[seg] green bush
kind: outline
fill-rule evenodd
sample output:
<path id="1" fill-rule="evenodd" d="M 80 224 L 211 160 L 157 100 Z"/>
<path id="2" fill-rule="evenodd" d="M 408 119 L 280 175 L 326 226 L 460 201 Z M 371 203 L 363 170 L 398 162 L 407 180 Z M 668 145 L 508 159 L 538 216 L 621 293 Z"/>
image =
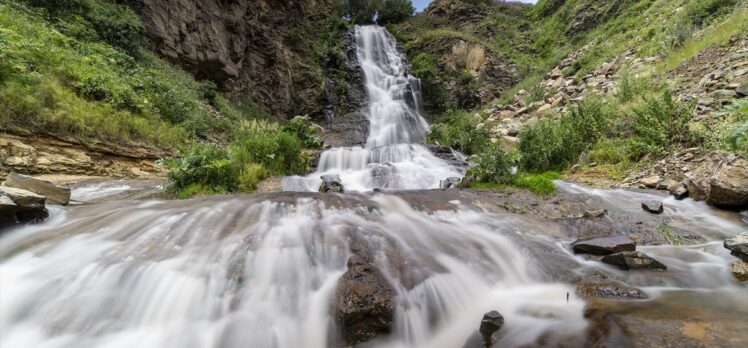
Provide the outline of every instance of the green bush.
<path id="1" fill-rule="evenodd" d="M 170 190 L 177 193 L 181 192 L 194 194 L 198 188 L 208 188 L 215 192 L 226 192 L 235 191 L 237 187 L 235 171 L 236 169 L 232 163 L 229 156 L 229 152 L 225 149 L 212 145 L 195 144 L 180 153 L 179 159 L 172 159 L 165 162 L 171 169 L 168 176 L 170 183 Z"/>
<path id="2" fill-rule="evenodd" d="M 741 152 L 748 158 L 748 98 L 744 98 L 734 102 L 719 113 L 723 115 L 728 114 L 734 114 L 738 116 L 738 121 L 743 123 L 737 126 L 729 135 L 727 141 L 732 150 Z"/>
<path id="3" fill-rule="evenodd" d="M 301 140 L 293 134 L 281 131 L 259 132 L 255 131 L 242 135 L 232 144 L 231 149 L 233 160 L 237 163 L 255 163 L 263 165 L 272 175 L 290 175 L 300 173 L 305 171 L 308 161 L 307 157 L 302 153 L 303 146 Z"/>
<path id="4" fill-rule="evenodd" d="M 591 99 L 582 102 L 556 120 L 545 119 L 524 128 L 520 134 L 518 148 L 521 154 L 521 168 L 526 171 L 533 172 L 540 172 L 550 170 L 562 170 L 576 162 L 580 154 L 597 142 L 599 138 L 608 131 L 607 114 L 611 112 L 601 100 Z"/>
<path id="5" fill-rule="evenodd" d="M 318 149 L 322 147 L 323 141 L 320 133 L 323 132 L 321 128 L 312 124 L 311 119 L 307 116 L 297 116 L 283 125 L 281 129 L 283 131 L 295 135 L 301 142 L 303 147 L 309 149 Z"/>
<path id="6" fill-rule="evenodd" d="M 467 171 L 467 176 L 474 177 L 477 181 L 485 183 L 507 183 L 511 178 L 511 164 L 501 145 L 493 144 L 485 151 L 470 158 L 475 165 Z"/>
<path id="7" fill-rule="evenodd" d="M 484 151 L 490 144 L 490 132 L 482 125 L 483 119 L 478 115 L 470 112 L 450 110 L 439 119 L 439 123 L 434 124 L 431 128 L 427 136 L 428 142 L 450 147 L 468 155 L 478 154 Z"/>
<path id="8" fill-rule="evenodd" d="M 520 174 L 513 177 L 510 184 L 513 186 L 525 188 L 542 195 L 556 195 L 556 184 L 552 181 L 562 179 L 561 175 L 556 172 L 552 172 L 548 172 L 537 174 Z"/>
<path id="9" fill-rule="evenodd" d="M 675 101 L 670 90 L 666 88 L 659 98 L 646 98 L 642 104 L 634 107 L 632 111 L 636 118 L 633 127 L 636 133 L 632 143 L 636 157 L 640 158 L 648 154 L 657 155 L 662 155 L 678 146 L 698 146 L 702 141 L 690 128 L 689 124 L 692 118 L 692 107 Z"/>

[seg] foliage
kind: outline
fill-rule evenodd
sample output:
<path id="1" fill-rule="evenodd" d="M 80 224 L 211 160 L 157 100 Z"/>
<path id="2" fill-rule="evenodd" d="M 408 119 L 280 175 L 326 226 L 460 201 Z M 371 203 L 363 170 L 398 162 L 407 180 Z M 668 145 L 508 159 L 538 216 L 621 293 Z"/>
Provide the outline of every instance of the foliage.
<path id="1" fill-rule="evenodd" d="M 450 147 L 468 155 L 478 154 L 484 151 L 490 144 L 490 135 L 483 123 L 482 117 L 480 115 L 468 112 L 450 110 L 437 120 L 439 122 L 432 126 L 427 136 L 427 141 L 432 143 Z"/>
<path id="2" fill-rule="evenodd" d="M 378 10 L 378 17 L 377 22 L 381 24 L 389 24 L 401 22 L 414 14 L 415 9 L 410 0 L 383 0 L 381 6 Z"/>
<path id="3" fill-rule="evenodd" d="M 732 114 L 736 114 L 742 122 L 730 133 L 727 140 L 732 150 L 741 152 L 748 157 L 748 98 L 744 98 L 734 102 L 719 113 L 723 115 Z"/>
<path id="4" fill-rule="evenodd" d="M 563 115 L 557 120 L 546 119 L 526 127 L 520 134 L 518 148 L 522 155 L 521 162 L 521 169 L 532 172 L 551 170 L 562 170 L 574 163 L 582 152 L 586 150 L 600 138 L 608 129 L 605 104 L 599 100 L 592 99 L 583 102 L 574 107 L 567 113 Z"/>
<path id="5" fill-rule="evenodd" d="M 556 187 L 553 180 L 558 180 L 562 178 L 560 174 L 551 171 L 537 174 L 519 174 L 512 178 L 511 185 L 518 187 L 526 188 L 538 194 L 545 195 L 556 195 Z"/>
<path id="6" fill-rule="evenodd" d="M 633 140 L 634 150 L 639 158 L 647 154 L 662 155 L 677 146 L 697 146 L 701 141 L 695 133 L 691 131 L 689 124 L 692 118 L 692 107 L 675 101 L 670 90 L 666 88 L 659 98 L 647 98 L 642 105 L 637 106 L 632 110 L 637 119 L 633 125 L 636 134 Z"/>
<path id="7" fill-rule="evenodd" d="M 256 123 L 236 135 L 236 140 L 229 146 L 224 148 L 213 145 L 195 144 L 182 150 L 177 158 L 165 160 L 165 163 L 170 167 L 169 178 L 169 189 L 183 199 L 199 193 L 206 194 L 236 192 L 253 192 L 260 181 L 272 175 L 289 175 L 303 173 L 306 169 L 309 160 L 302 151 L 302 142 L 295 134 L 286 132 L 275 125 Z"/>
<path id="8" fill-rule="evenodd" d="M 303 147 L 310 149 L 317 149 L 322 147 L 323 140 L 320 135 L 322 131 L 319 127 L 312 124 L 311 119 L 307 116 L 297 116 L 283 125 L 282 130 L 287 133 L 294 134 L 301 142 Z"/>
<path id="9" fill-rule="evenodd" d="M 493 144 L 485 151 L 470 158 L 475 165 L 469 169 L 466 175 L 475 178 L 477 181 L 485 183 L 507 183 L 511 178 L 511 164 L 501 145 Z"/>
<path id="10" fill-rule="evenodd" d="M 340 0 L 338 7 L 343 15 L 351 20 L 354 24 L 372 24 L 375 20 L 379 23 L 386 24 L 398 23 L 413 15 L 415 9 L 410 0 Z"/>

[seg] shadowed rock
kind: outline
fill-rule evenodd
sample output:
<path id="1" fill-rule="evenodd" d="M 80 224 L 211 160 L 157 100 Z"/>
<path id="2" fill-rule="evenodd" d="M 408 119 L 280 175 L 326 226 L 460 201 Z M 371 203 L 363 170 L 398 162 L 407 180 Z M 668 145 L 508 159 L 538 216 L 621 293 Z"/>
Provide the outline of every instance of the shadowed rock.
<path id="1" fill-rule="evenodd" d="M 662 270 L 668 269 L 665 265 L 643 253 L 639 251 L 635 251 L 633 252 L 622 252 L 605 256 L 601 260 L 602 262 L 613 265 L 625 270 L 657 269 Z"/>
<path id="2" fill-rule="evenodd" d="M 389 333 L 392 327 L 395 306 L 394 301 L 395 292 L 374 263 L 368 242 L 356 236 L 354 231 L 350 248 L 353 254 L 347 261 L 347 272 L 338 280 L 334 310 L 336 321 L 340 327 L 343 340 L 349 345 L 353 345 L 370 340 L 379 335 Z"/>
<path id="3" fill-rule="evenodd" d="M 658 201 L 650 200 L 652 201 L 646 201 L 641 203 L 642 209 L 643 209 L 648 212 L 655 214 L 660 214 L 664 212 L 664 208 L 662 202 Z"/>
<path id="4" fill-rule="evenodd" d="M 338 175 L 326 175 L 322 176 L 321 175 L 322 183 L 320 186 L 319 191 L 324 193 L 331 192 L 342 193 L 344 192 L 344 188 Z"/>
<path id="5" fill-rule="evenodd" d="M 710 180 L 710 188 L 707 200 L 708 204 L 724 208 L 733 209 L 742 209 L 748 207 L 748 161 L 739 159 L 731 163 L 723 166 L 718 171 Z"/>
<path id="6" fill-rule="evenodd" d="M 732 238 L 724 241 L 724 247 L 732 252 L 730 254 L 744 261 L 748 261 L 748 232 L 743 232 Z"/>
<path id="7" fill-rule="evenodd" d="M 67 205 L 70 200 L 71 192 L 70 188 L 59 186 L 47 181 L 41 180 L 28 176 L 15 173 L 10 173 L 8 176 L 4 185 L 8 187 L 26 190 L 46 197 L 48 201 L 54 203 L 62 205 Z"/>
<path id="8" fill-rule="evenodd" d="M 0 187 L 0 228 L 20 223 L 37 222 L 47 218 L 49 214 L 45 206 L 46 198 L 32 192 L 20 189 L 7 187 Z"/>
<path id="9" fill-rule="evenodd" d="M 624 236 L 613 236 L 611 237 L 598 237 L 576 240 L 572 245 L 573 251 L 576 253 L 582 253 L 598 255 L 607 255 L 625 251 L 634 251 L 635 249 L 636 243 L 628 237 Z"/>

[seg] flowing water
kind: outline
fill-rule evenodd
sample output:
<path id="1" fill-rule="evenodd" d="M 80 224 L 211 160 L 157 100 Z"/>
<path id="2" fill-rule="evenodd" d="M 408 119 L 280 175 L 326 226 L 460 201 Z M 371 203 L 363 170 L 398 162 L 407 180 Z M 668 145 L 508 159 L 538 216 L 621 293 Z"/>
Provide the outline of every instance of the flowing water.
<path id="1" fill-rule="evenodd" d="M 51 207 L 51 217 L 44 223 L 0 231 L 0 348 L 49 347 L 246 347 L 273 348 L 343 346 L 333 309 L 338 281 L 345 272 L 354 237 L 370 247 L 374 262 L 396 294 L 392 332 L 367 343 L 371 347 L 459 348 L 474 334 L 485 311 L 499 310 L 507 320 L 497 343 L 503 348 L 529 344 L 554 345 L 552 337 L 559 337 L 568 346 L 583 346 L 588 323 L 583 314 L 586 302 L 575 295 L 574 281 L 595 268 L 644 290 L 653 298 L 634 302 L 647 304 L 719 301 L 704 308 L 724 310 L 734 317 L 748 319 L 748 291 L 728 273 L 733 258 L 720 244 L 722 239 L 747 229 L 737 215 L 714 210 L 699 202 L 665 199 L 665 217 L 678 227 L 696 234 L 704 240 L 691 246 L 649 246 L 641 249 L 668 265 L 667 272 L 623 272 L 569 253 L 570 236 L 562 220 L 498 212 L 459 191 L 403 191 L 384 194 L 371 193 L 331 194 L 292 192 L 238 196 L 220 196 L 181 201 L 132 199 L 133 182 L 111 182 L 75 188 L 73 198 L 84 203 L 63 207 Z M 292 180 L 298 187 L 315 190 L 321 173 L 339 174 L 348 188 L 365 191 L 375 187 L 434 188 L 445 177 L 461 175 L 417 144 L 427 127 L 418 112 L 418 82 L 405 74 L 405 63 L 391 36 L 380 27 L 357 27 L 358 53 L 366 74 L 371 132 L 366 147 L 334 149 L 324 154 L 317 174 Z M 637 217 L 640 201 L 658 196 L 625 191 L 595 190 L 560 182 L 561 198 Z"/>
<path id="2" fill-rule="evenodd" d="M 356 26 L 355 31 L 358 59 L 364 74 L 365 88 L 368 98 L 368 106 L 365 112 L 369 121 L 369 133 L 365 147 L 335 148 L 322 152 L 317 172 L 303 178 L 295 177 L 285 179 L 284 188 L 290 191 L 318 191 L 322 175 L 338 175 L 347 191 L 365 191 L 377 188 L 402 189 L 417 189 L 438 188 L 441 181 L 451 177 L 462 177 L 464 173 L 459 169 L 434 156 L 426 147 L 419 145 L 428 129 L 428 124 L 420 114 L 421 94 L 420 81 L 407 73 L 407 60 L 397 47 L 397 41 L 381 26 Z"/>

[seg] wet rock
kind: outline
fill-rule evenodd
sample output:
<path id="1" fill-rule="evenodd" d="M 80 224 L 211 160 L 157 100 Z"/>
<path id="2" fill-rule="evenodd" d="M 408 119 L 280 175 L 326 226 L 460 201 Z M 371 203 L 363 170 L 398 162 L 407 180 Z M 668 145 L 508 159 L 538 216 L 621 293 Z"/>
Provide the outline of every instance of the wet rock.
<path id="1" fill-rule="evenodd" d="M 731 269 L 732 274 L 734 275 L 736 279 L 743 282 L 748 281 L 748 262 L 741 260 L 740 260 L 733 263 Z"/>
<path id="2" fill-rule="evenodd" d="M 16 173 L 10 173 L 8 176 L 4 185 L 8 187 L 26 190 L 46 197 L 48 201 L 56 204 L 65 205 L 69 204 L 71 193 L 70 188 L 58 186 L 50 182 L 38 179 L 28 176 Z"/>
<path id="3" fill-rule="evenodd" d="M 440 187 L 443 188 L 450 188 L 457 187 L 463 179 L 459 177 L 450 177 L 440 182 Z"/>
<path id="4" fill-rule="evenodd" d="M 625 270 L 630 270 L 653 269 L 664 270 L 668 268 L 665 265 L 643 253 L 639 251 L 631 251 L 627 252 L 622 252 L 604 256 L 601 261 L 608 264 L 613 265 Z"/>
<path id="5" fill-rule="evenodd" d="M 607 255 L 627 251 L 635 251 L 636 243 L 628 237 L 624 236 L 614 236 L 612 237 L 598 237 L 576 240 L 572 245 L 573 251 L 576 253 L 581 253 L 599 255 Z"/>
<path id="6" fill-rule="evenodd" d="M 731 163 L 723 165 L 710 180 L 710 189 L 706 200 L 708 204 L 724 208 L 733 209 L 742 209 L 748 207 L 748 161 L 741 159 L 737 159 Z"/>
<path id="7" fill-rule="evenodd" d="M 626 299 L 649 299 L 648 295 L 640 289 L 615 281 L 600 281 L 596 282 L 583 282 L 578 285 L 576 291 L 579 296 L 585 298 L 603 298 Z"/>
<path id="8" fill-rule="evenodd" d="M 606 214 L 606 210 L 602 209 L 600 210 L 587 210 L 583 213 L 583 217 L 588 218 L 595 218 L 604 216 Z"/>
<path id="9" fill-rule="evenodd" d="M 48 212 L 45 206 L 46 199 L 44 196 L 38 195 L 32 192 L 20 189 L 7 187 L 0 187 L 0 227 L 4 227 L 21 223 L 31 223 L 38 222 L 48 217 Z"/>
<path id="10" fill-rule="evenodd" d="M 664 212 L 664 208 L 663 205 L 661 201 L 656 201 L 652 200 L 650 201 L 646 201 L 641 203 L 642 209 L 643 209 L 648 212 L 655 214 L 660 214 Z"/>
<path id="11" fill-rule="evenodd" d="M 369 245 L 363 238 L 354 237 L 350 247 L 353 254 L 347 262 L 347 271 L 338 281 L 334 304 L 335 318 L 341 330 L 343 340 L 349 345 L 353 345 L 370 340 L 379 335 L 389 333 L 392 328 L 395 306 L 394 302 L 395 292 L 378 267 L 374 264 Z"/>
<path id="12" fill-rule="evenodd" d="M 668 187 L 668 191 L 669 191 L 671 195 L 673 195 L 676 200 L 682 200 L 688 197 L 689 193 L 688 189 L 681 183 L 676 184 L 678 185 L 670 186 Z"/>
<path id="13" fill-rule="evenodd" d="M 327 192 L 344 193 L 344 188 L 338 175 L 325 175 L 321 176 L 322 182 L 319 189 L 320 192 L 329 193 Z"/>
<path id="14" fill-rule="evenodd" d="M 725 240 L 723 245 L 726 249 L 730 250 L 732 255 L 744 261 L 748 261 L 748 232 L 743 232 L 732 238 Z"/>
<path id="15" fill-rule="evenodd" d="M 504 318 L 498 311 L 494 310 L 486 313 L 481 321 L 481 324 L 479 330 L 483 338 L 484 344 L 487 347 L 491 347 L 495 342 L 494 334 L 500 330 L 504 324 Z"/>

